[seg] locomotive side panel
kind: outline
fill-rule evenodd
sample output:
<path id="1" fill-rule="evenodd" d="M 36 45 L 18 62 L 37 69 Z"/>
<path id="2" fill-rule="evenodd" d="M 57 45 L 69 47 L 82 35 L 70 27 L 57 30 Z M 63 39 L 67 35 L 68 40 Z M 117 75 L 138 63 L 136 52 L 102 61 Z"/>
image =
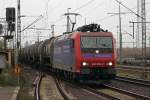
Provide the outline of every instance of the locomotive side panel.
<path id="1" fill-rule="evenodd" d="M 54 49 L 53 62 L 53 66 L 54 68 L 58 68 L 58 69 L 72 72 L 74 67 L 75 67 L 74 63 L 75 65 L 74 57 L 75 53 L 74 55 L 73 40 L 71 39 L 66 39 L 64 40 L 55 42 L 54 45 Z"/>

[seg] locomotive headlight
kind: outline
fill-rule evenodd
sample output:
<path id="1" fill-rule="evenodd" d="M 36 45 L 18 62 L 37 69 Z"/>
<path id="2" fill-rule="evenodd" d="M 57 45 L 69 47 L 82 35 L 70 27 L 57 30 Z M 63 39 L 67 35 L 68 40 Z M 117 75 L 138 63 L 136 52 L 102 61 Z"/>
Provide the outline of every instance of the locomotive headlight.
<path id="1" fill-rule="evenodd" d="M 112 62 L 109 62 L 108 65 L 111 66 L 112 66 Z"/>
<path id="2" fill-rule="evenodd" d="M 85 62 L 82 63 L 83 66 L 87 66 L 89 64 Z"/>
<path id="3" fill-rule="evenodd" d="M 99 52 L 99 50 L 96 50 L 95 53 L 98 54 Z"/>

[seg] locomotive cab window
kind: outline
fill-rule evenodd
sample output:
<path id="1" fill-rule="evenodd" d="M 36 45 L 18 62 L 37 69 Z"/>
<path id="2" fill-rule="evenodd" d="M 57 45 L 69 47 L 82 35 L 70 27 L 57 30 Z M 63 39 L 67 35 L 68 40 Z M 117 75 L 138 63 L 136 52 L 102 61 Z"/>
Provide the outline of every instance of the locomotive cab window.
<path id="1" fill-rule="evenodd" d="M 105 36 L 101 37 L 103 36 L 99 37 L 94 36 L 96 37 L 92 36 L 84 36 L 82 37 L 81 38 L 81 49 L 85 50 L 86 49 L 96 49 L 107 50 L 112 51 L 112 45 L 113 47 L 112 42 L 112 37 L 107 37 L 109 36 L 105 37 L 107 36 L 103 37 Z"/>

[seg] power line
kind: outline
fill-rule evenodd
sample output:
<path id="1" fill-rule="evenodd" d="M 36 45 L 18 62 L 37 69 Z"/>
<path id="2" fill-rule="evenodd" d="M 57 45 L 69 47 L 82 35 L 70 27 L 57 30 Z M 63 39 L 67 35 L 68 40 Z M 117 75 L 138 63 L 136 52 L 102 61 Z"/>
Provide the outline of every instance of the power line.
<path id="1" fill-rule="evenodd" d="M 36 28 L 30 27 L 32 28 L 28 28 L 26 29 L 30 29 L 41 30 L 52 30 L 50 29 L 40 28 Z"/>
<path id="2" fill-rule="evenodd" d="M 114 16 L 115 16 L 120 13 L 106 13 L 108 14 L 112 14 L 109 16 L 107 16 L 97 20 L 95 21 L 102 21 Z M 120 14 L 127 14 L 131 12 L 129 12 L 123 12 Z"/>
<path id="3" fill-rule="evenodd" d="M 95 21 L 102 21 L 114 16 L 117 16 L 115 15 L 109 15 L 111 16 L 107 16 L 102 18 L 98 20 Z"/>
<path id="4" fill-rule="evenodd" d="M 95 10 L 98 10 L 98 8 L 104 6 L 104 3 L 105 1 L 99 3 L 94 7 L 89 10 L 87 10 L 87 12 L 85 13 L 86 16 L 88 14 L 92 15 L 91 13 L 94 13 L 95 12 Z M 94 10 L 94 11 L 93 10 Z M 92 12 L 91 12 L 92 11 Z"/>
<path id="5" fill-rule="evenodd" d="M 77 8 L 74 10 L 72 11 L 74 12 L 85 7 L 95 1 L 96 0 L 91 0 L 81 6 Z M 63 19 L 65 18 L 61 18 L 57 20 L 54 22 L 54 24 L 62 20 Z"/>
<path id="6" fill-rule="evenodd" d="M 39 18 L 34 21 L 29 25 L 22 30 L 20 31 L 22 32 L 37 22 L 43 18 L 42 14 L 41 16 L 40 14 Z"/>
<path id="7" fill-rule="evenodd" d="M 127 9 L 133 13 L 137 16 L 143 19 L 143 17 L 142 17 L 131 9 L 124 5 L 124 4 L 117 0 L 115 0 L 115 1 Z"/>
<path id="8" fill-rule="evenodd" d="M 55 10 L 56 10 L 56 8 L 58 8 L 58 5 L 60 9 L 61 6 L 62 6 L 62 4 L 64 3 L 64 0 L 62 0 L 60 2 L 59 1 L 58 4 L 51 8 L 54 9 L 51 11 L 51 13 L 54 12 L 53 15 L 55 15 L 55 13 L 56 11 Z M 55 12 L 54 11 L 55 11 Z"/>
<path id="9" fill-rule="evenodd" d="M 114 16 L 116 15 L 109 15 L 111 16 L 107 16 L 97 20 L 95 21 L 102 21 Z M 146 5 L 150 4 L 150 2 L 149 2 L 145 4 L 148 4 Z M 133 9 L 136 9 L 134 6 Z M 132 11 L 131 13 L 133 13 Z"/>
<path id="10" fill-rule="evenodd" d="M 85 7 L 95 1 L 96 0 L 91 0 L 81 6 L 75 9 L 74 11 L 76 11 Z"/>
<path id="11" fill-rule="evenodd" d="M 52 7 L 53 10 L 52 9 L 51 14 L 53 12 L 53 15 L 56 15 L 54 13 L 56 13 L 53 11 L 55 10 L 56 10 L 57 7 L 59 6 L 59 7 L 63 4 L 64 0 L 61 0 L 56 6 Z M 60 18 L 51 23 L 55 23 L 54 24 L 62 20 L 63 19 L 65 18 Z M 47 11 L 48 12 L 48 8 Z M 48 13 L 47 14 L 48 17 Z M 51 0 L 49 0 L 49 1 L 50 1 Z M 49 21 L 48 20 L 48 22 L 49 22 Z"/>

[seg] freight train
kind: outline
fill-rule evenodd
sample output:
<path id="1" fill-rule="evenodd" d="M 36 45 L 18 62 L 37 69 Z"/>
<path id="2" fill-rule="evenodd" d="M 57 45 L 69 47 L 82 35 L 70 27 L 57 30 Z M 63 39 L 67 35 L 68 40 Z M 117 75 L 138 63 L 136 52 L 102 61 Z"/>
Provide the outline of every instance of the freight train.
<path id="1" fill-rule="evenodd" d="M 68 79 L 71 79 L 79 81 L 90 81 L 103 83 L 104 82 L 112 80 L 116 76 L 116 72 L 115 68 L 116 64 L 116 47 L 115 49 L 116 42 L 114 38 L 112 33 L 104 30 L 100 28 L 100 26 L 96 24 L 89 24 L 91 25 L 87 25 L 77 28 L 77 30 L 72 32 L 68 34 L 64 33 L 64 34 L 59 36 L 53 37 L 44 41 L 39 42 L 29 46 L 22 48 L 21 55 L 21 61 L 25 63 L 36 64 L 40 65 L 44 68 L 46 66 L 47 66 L 49 71 L 56 74 L 61 77 L 64 77 Z"/>

